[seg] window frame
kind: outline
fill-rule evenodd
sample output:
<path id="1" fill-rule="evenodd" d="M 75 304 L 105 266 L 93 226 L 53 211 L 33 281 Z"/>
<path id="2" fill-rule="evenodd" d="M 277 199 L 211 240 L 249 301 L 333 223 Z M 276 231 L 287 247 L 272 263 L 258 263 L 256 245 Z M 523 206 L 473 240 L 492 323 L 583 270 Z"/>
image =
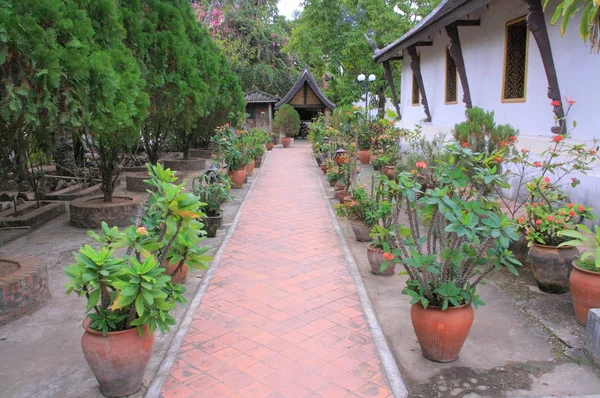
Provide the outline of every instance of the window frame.
<path id="1" fill-rule="evenodd" d="M 529 52 L 529 28 L 526 24 L 525 62 L 524 71 L 523 96 L 522 98 L 505 98 L 505 92 L 508 50 L 508 35 L 509 27 L 520 22 L 526 21 L 526 16 L 523 16 L 509 21 L 505 23 L 504 48 L 502 71 L 501 100 L 502 103 L 519 103 L 526 102 L 527 94 L 528 72 L 528 68 L 529 64 L 528 60 Z"/>
<path id="2" fill-rule="evenodd" d="M 421 99 L 422 97 L 416 76 L 413 70 L 412 73 L 411 100 L 411 106 L 420 106 L 421 104 Z M 416 86 L 418 94 L 418 96 L 416 102 L 415 101 L 414 93 L 415 91 L 415 86 Z M 418 66 L 420 70 L 420 53 L 417 54 L 418 62 Z"/>
<path id="3" fill-rule="evenodd" d="M 458 90 L 458 79 L 459 81 L 458 69 L 455 63 L 453 58 L 452 58 L 449 49 L 449 45 L 445 47 L 446 50 L 445 67 L 444 98 L 444 105 L 454 105 L 458 104 L 459 91 Z M 455 85 L 456 99 L 453 101 L 447 101 L 448 97 L 448 60 L 451 59 L 453 60 L 455 73 L 456 74 Z"/>

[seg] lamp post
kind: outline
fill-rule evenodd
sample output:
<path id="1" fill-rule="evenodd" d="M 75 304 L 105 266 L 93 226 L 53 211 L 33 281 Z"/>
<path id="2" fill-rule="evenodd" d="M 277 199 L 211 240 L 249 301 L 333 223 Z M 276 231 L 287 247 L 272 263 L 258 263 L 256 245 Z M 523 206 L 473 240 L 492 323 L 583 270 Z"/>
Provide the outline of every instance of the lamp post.
<path id="1" fill-rule="evenodd" d="M 357 78 L 358 82 L 363 82 L 364 80 L 365 98 L 365 113 L 366 111 L 365 118 L 365 124 L 368 125 L 369 114 L 368 111 L 368 100 L 369 102 L 368 86 L 369 82 L 372 82 L 376 80 L 376 76 L 374 74 L 370 74 L 367 79 L 367 77 L 363 74 L 359 74 Z"/>

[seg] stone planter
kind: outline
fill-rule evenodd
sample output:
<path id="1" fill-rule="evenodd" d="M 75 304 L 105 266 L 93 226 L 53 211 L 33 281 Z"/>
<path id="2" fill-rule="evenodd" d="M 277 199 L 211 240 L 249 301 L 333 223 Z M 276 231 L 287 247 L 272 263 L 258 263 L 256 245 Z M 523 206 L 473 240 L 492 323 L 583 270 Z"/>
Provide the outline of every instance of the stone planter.
<path id="1" fill-rule="evenodd" d="M 391 261 L 388 267 L 384 272 L 380 272 L 382 264 L 384 260 L 383 256 L 384 252 L 383 250 L 374 246 L 370 244 L 367 248 L 367 256 L 369 263 L 371 267 L 371 272 L 376 275 L 390 276 L 394 274 L 395 270 L 395 263 Z"/>
<path id="2" fill-rule="evenodd" d="M 142 198 L 137 196 L 126 196 L 120 195 L 114 197 L 115 202 L 111 203 L 106 203 L 102 202 L 103 197 L 99 196 L 82 198 L 75 200 L 70 203 L 70 219 L 72 225 L 81 228 L 96 228 L 101 226 L 103 220 L 110 226 L 130 226 L 137 214 L 138 206 Z"/>
<path id="3" fill-rule="evenodd" d="M 223 217 L 221 212 L 219 215 L 215 216 L 208 216 L 204 217 L 202 221 L 203 221 L 207 235 L 207 237 L 216 237 L 217 233 L 217 231 L 222 224 L 222 219 Z"/>
<path id="4" fill-rule="evenodd" d="M 0 307 L 0 326 L 4 325 L 24 315 L 30 314 L 37 310 L 42 304 L 50 298 L 47 279 L 48 275 L 46 265 L 37 258 L 24 254 L 0 257 Z"/>
<path id="5" fill-rule="evenodd" d="M 163 162 L 164 168 L 168 168 L 175 171 L 198 171 L 202 170 L 206 168 L 207 159 L 199 158 L 193 158 L 183 159 L 179 158 L 177 159 L 165 159 Z"/>
<path id="6" fill-rule="evenodd" d="M 189 157 L 196 158 L 211 159 L 213 154 L 213 150 L 211 149 L 190 148 L 192 149 L 189 149 Z"/>
<path id="7" fill-rule="evenodd" d="M 572 268 L 572 262 L 579 252 L 576 247 L 566 247 L 558 248 L 554 246 L 547 246 L 534 243 L 529 252 L 529 258 L 534 276 L 540 290 L 547 293 L 561 294 L 569 291 L 569 278 Z"/>
<path id="8" fill-rule="evenodd" d="M 34 229 L 57 217 L 66 211 L 65 203 L 61 202 L 57 202 L 41 201 L 41 207 L 36 209 L 36 201 L 31 201 L 17 206 L 18 215 L 14 217 L 14 209 L 10 209 L 0 212 L 0 227 L 4 228 L 23 227 L 28 227 Z"/>
<path id="9" fill-rule="evenodd" d="M 143 181 L 150 178 L 147 172 L 141 172 L 137 173 L 126 175 L 126 187 L 127 191 L 136 192 L 145 192 L 148 190 L 155 191 L 155 187 L 153 187 L 145 182 Z"/>
<path id="10" fill-rule="evenodd" d="M 354 233 L 355 237 L 358 242 L 368 242 L 372 241 L 372 237 L 369 235 L 371 231 L 372 227 L 367 225 L 363 222 L 359 221 L 351 221 L 351 226 Z"/>

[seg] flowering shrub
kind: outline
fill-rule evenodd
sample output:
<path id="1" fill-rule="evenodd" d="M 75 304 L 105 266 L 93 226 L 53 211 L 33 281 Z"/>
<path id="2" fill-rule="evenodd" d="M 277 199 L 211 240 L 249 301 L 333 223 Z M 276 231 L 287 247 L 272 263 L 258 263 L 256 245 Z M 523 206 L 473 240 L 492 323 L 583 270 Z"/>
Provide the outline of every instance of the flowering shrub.
<path id="1" fill-rule="evenodd" d="M 215 147 L 213 156 L 216 162 L 222 167 L 228 167 L 232 170 L 242 169 L 250 159 L 248 151 L 249 143 L 248 130 L 240 130 L 232 127 L 227 122 L 224 126 L 220 126 L 215 129 L 215 133 L 211 141 Z"/>

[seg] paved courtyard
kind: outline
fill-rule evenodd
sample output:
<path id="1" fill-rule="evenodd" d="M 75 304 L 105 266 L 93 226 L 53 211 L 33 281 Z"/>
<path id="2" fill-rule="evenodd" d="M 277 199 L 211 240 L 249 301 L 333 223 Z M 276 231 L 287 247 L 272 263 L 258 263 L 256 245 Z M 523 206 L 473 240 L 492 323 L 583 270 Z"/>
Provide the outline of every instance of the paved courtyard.
<path id="1" fill-rule="evenodd" d="M 177 357 L 163 385 L 161 394 L 163 398 L 183 397 L 392 397 L 390 385 L 384 372 L 338 237 L 310 153 L 310 146 L 298 142 L 289 149 L 279 149 L 271 152 L 250 195 L 237 226 L 226 246 L 219 264 L 189 328 Z"/>

